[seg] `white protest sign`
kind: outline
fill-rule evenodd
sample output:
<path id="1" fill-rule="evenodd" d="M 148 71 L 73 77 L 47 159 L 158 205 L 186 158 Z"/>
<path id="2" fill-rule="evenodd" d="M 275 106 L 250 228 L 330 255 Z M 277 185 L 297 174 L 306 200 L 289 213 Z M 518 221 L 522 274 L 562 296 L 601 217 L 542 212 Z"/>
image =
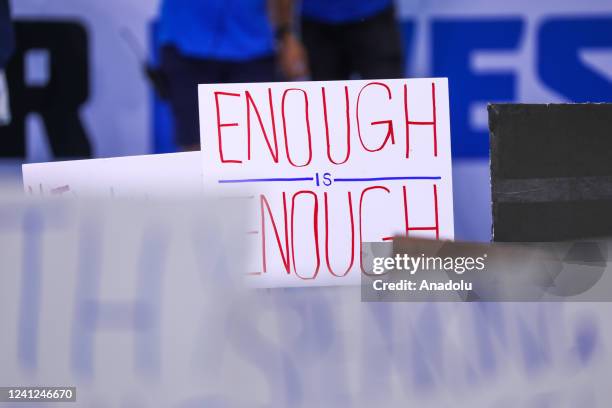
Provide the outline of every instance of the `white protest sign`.
<path id="1" fill-rule="evenodd" d="M 266 287 L 357 283 L 362 269 L 360 243 L 386 241 L 397 235 L 403 235 L 453 239 L 453 208 L 448 88 L 447 79 L 415 79 L 245 84 L 210 84 L 199 86 L 200 122 L 205 190 L 220 190 L 224 196 L 250 201 L 251 224 L 243 226 L 252 243 L 252 253 L 247 274 L 254 285 Z"/>
<path id="2" fill-rule="evenodd" d="M 0 386 L 76 386 L 77 402 L 68 404 L 0 404 L 11 408 L 24 406 L 120 408 L 269 407 L 448 407 L 448 401 L 460 401 L 452 407 L 489 408 L 493 406 L 534 407 L 545 401 L 586 401 L 586 407 L 607 407 L 612 395 L 608 380 L 612 363 L 612 303 L 599 302 L 463 304 L 445 303 L 360 303 L 360 287 L 326 287 L 291 290 L 242 291 L 224 283 L 239 266 L 240 243 L 228 239 L 241 222 L 236 217 L 222 217 L 226 210 L 213 197 L 167 205 L 140 199 L 95 200 L 94 204 L 65 200 L 29 200 L 23 196 L 13 197 L 0 187 L 1 204 L 0 257 L 2 264 L 0 279 Z"/>
<path id="3" fill-rule="evenodd" d="M 86 195 L 124 197 L 144 196 L 161 197 L 176 195 L 193 195 L 202 192 L 202 174 L 200 152 L 179 153 L 84 160 L 28 164 L 22 166 L 24 188 L 27 194 L 47 196 Z"/>

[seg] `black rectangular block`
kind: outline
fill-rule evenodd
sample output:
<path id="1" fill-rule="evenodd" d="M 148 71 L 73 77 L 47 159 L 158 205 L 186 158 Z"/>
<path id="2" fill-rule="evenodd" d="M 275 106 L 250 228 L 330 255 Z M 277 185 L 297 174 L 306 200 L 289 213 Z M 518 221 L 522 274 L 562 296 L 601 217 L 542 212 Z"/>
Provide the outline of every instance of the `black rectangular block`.
<path id="1" fill-rule="evenodd" d="M 558 241 L 606 236 L 612 236 L 612 104 L 491 104 L 489 108 L 490 148 L 493 219 L 493 240 L 500 242 Z"/>

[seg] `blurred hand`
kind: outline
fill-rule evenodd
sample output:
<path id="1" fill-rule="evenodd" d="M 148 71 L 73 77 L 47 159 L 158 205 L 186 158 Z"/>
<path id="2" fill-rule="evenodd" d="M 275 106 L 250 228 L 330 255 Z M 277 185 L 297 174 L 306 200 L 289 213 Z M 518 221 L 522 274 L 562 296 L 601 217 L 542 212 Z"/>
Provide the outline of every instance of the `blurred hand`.
<path id="1" fill-rule="evenodd" d="M 279 41 L 279 61 L 281 70 L 286 79 L 293 80 L 303 78 L 309 74 L 307 55 L 304 46 L 296 36 L 292 33 L 288 33 Z"/>

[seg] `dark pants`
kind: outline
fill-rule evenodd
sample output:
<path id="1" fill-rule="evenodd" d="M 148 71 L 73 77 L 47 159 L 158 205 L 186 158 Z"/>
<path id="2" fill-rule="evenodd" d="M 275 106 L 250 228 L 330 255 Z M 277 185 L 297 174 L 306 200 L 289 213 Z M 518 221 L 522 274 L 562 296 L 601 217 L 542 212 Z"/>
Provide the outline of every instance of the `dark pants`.
<path id="1" fill-rule="evenodd" d="M 176 143 L 183 149 L 191 149 L 198 146 L 200 141 L 199 130 L 198 99 L 197 84 L 206 84 L 254 82 L 269 82 L 275 80 L 275 61 L 273 56 L 255 59 L 243 62 L 224 61 L 194 58 L 181 55 L 175 47 L 166 46 L 162 49 L 161 60 L 161 69 L 168 80 L 169 101 L 173 114 Z"/>
<path id="2" fill-rule="evenodd" d="M 4 69 L 14 48 L 14 35 L 11 20 L 10 5 L 8 0 L 0 0 L 0 69 Z"/>
<path id="3" fill-rule="evenodd" d="M 401 39 L 393 8 L 389 8 L 384 11 L 366 19 L 356 22 L 332 24 L 319 22 L 305 18 L 302 19 L 302 38 L 308 54 L 312 80 L 334 80 L 349 79 L 353 73 L 364 79 L 400 78 L 404 76 L 404 66 Z"/>

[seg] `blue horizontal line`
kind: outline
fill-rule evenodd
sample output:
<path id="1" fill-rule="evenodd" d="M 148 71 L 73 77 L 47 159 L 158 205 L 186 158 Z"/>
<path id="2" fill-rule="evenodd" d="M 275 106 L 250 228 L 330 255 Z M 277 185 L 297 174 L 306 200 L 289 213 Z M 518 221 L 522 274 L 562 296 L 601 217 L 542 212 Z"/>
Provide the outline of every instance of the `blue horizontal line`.
<path id="1" fill-rule="evenodd" d="M 441 177 L 437 176 L 415 176 L 411 177 L 385 177 L 363 178 L 335 178 L 333 182 L 352 182 L 371 181 L 375 181 L 398 180 L 441 180 Z"/>
<path id="2" fill-rule="evenodd" d="M 302 178 L 270 178 L 248 179 L 226 179 L 218 180 L 218 183 L 247 183 L 268 182 L 277 182 L 300 181 L 312 181 L 315 179 L 312 177 L 304 177 Z"/>

